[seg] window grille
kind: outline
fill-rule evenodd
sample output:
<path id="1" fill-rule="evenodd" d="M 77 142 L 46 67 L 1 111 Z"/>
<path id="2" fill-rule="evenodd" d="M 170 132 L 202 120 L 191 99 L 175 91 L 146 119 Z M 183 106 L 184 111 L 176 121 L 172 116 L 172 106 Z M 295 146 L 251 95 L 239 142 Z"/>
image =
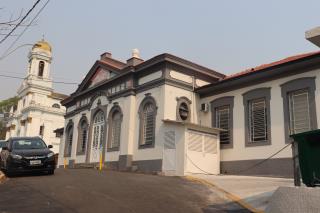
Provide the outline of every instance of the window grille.
<path id="1" fill-rule="evenodd" d="M 294 134 L 311 130 L 310 118 L 309 105 L 309 95 L 307 90 L 300 90 L 289 93 L 289 108 L 290 120 L 289 124 L 290 130 L 290 134 Z"/>
<path id="2" fill-rule="evenodd" d="M 101 111 L 95 115 L 93 127 L 93 139 L 92 148 L 95 149 L 101 149 L 103 144 L 104 134 L 104 124 L 105 120 L 104 113 Z"/>
<path id="3" fill-rule="evenodd" d="M 120 112 L 116 111 L 115 113 L 114 111 L 112 118 L 111 140 L 111 147 L 109 148 L 114 148 L 119 147 L 120 143 L 121 127 L 121 116 Z"/>
<path id="4" fill-rule="evenodd" d="M 81 124 L 81 131 L 80 129 L 81 133 L 80 131 L 81 136 L 80 139 L 81 141 L 80 146 L 80 150 L 78 150 L 82 153 L 84 153 L 85 152 L 88 138 L 88 125 L 86 121 L 83 121 Z"/>
<path id="5" fill-rule="evenodd" d="M 175 146 L 175 131 L 166 131 L 164 135 L 164 149 L 173 149 L 177 148 Z"/>
<path id="6" fill-rule="evenodd" d="M 224 131 L 220 132 L 220 143 L 223 144 L 230 144 L 230 106 L 224 106 L 216 108 L 216 127 L 219 128 L 226 130 L 227 131 Z"/>
<path id="7" fill-rule="evenodd" d="M 155 107 L 153 104 L 149 103 L 145 105 L 143 113 L 143 140 L 142 144 L 152 144 L 154 140 L 154 136 L 155 120 Z"/>
<path id="8" fill-rule="evenodd" d="M 66 139 L 65 154 L 67 156 L 71 156 L 72 147 L 73 133 L 73 127 L 71 127 L 73 126 L 69 127 L 66 135 Z"/>
<path id="9" fill-rule="evenodd" d="M 267 127 L 267 116 L 266 101 L 263 97 L 263 99 L 257 99 L 249 101 L 249 134 L 250 142 L 255 142 L 264 141 L 268 140 Z"/>
<path id="10" fill-rule="evenodd" d="M 184 102 L 182 102 L 179 106 L 179 113 L 180 117 L 183 121 L 187 120 L 187 119 L 189 115 L 189 109 L 188 105 Z"/>

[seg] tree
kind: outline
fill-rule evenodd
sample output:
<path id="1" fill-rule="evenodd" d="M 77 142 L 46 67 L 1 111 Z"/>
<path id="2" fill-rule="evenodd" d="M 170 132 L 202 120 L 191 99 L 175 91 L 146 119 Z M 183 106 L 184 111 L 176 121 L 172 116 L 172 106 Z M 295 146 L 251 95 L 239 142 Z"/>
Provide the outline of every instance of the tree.
<path id="1" fill-rule="evenodd" d="M 19 98 L 15 96 L 15 97 L 10 98 L 2 101 L 0 101 L 0 114 L 3 116 L 0 119 L 0 139 L 5 139 L 6 131 L 6 124 L 5 120 L 9 113 L 11 108 L 12 107 L 17 105 Z"/>

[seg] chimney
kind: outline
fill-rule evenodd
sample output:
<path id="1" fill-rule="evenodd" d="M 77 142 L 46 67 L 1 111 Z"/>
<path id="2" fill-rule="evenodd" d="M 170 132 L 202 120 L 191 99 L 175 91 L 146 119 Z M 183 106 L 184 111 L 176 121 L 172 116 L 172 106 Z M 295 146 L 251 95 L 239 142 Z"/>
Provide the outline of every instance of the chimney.
<path id="1" fill-rule="evenodd" d="M 108 52 L 106 52 L 100 55 L 100 59 L 103 60 L 106 58 L 112 58 L 112 54 Z"/>
<path id="2" fill-rule="evenodd" d="M 135 66 L 143 62 L 144 61 L 140 58 L 140 54 L 138 49 L 133 49 L 132 52 L 132 56 L 131 58 L 127 60 L 127 66 Z"/>

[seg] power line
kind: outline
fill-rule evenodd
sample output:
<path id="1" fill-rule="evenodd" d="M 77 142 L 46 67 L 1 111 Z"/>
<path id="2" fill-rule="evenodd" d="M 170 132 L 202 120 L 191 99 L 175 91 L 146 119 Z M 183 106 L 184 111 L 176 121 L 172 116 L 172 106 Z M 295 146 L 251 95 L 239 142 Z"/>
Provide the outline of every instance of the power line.
<path id="1" fill-rule="evenodd" d="M 245 172 L 243 171 L 247 171 L 258 166 L 262 164 L 268 160 L 269 160 L 273 157 L 278 154 L 285 149 L 290 145 L 292 144 L 292 142 L 286 145 L 282 148 L 267 158 L 260 161 L 253 165 L 246 168 L 242 170 L 237 171 L 234 173 L 231 174 L 236 175 L 240 175 L 238 174 Z M 186 155 L 186 156 L 191 163 L 192 164 L 201 171 L 208 175 L 216 175 L 214 174 L 213 174 L 202 169 L 193 162 L 187 154 Z"/>
<path id="2" fill-rule="evenodd" d="M 18 49 L 25 46 L 33 46 L 33 44 L 24 44 L 22 45 L 21 45 L 17 47 L 13 50 L 9 52 L 5 55 L 1 56 L 0 59 L 1 60 L 7 57 L 17 50 Z"/>
<path id="3" fill-rule="evenodd" d="M 28 26 L 26 26 L 24 30 L 22 32 L 13 42 L 7 49 L 3 54 L 1 57 L 1 58 L 6 57 L 6 55 L 9 51 L 21 37 L 25 32 L 28 28 L 39 15 L 47 5 L 50 1 L 51 0 L 47 0 L 47 1 L 43 6 L 34 17 L 31 21 Z"/>
<path id="4" fill-rule="evenodd" d="M 55 83 L 59 84 L 74 85 L 78 85 L 78 83 L 72 82 L 57 81 L 53 81 L 44 79 L 43 80 L 37 79 L 32 79 L 30 80 L 38 81 L 42 81 Z M 25 76 L 25 78 L 23 77 L 15 76 L 0 74 L 0 77 L 12 78 L 13 79 L 28 80 Z"/>
<path id="5" fill-rule="evenodd" d="M 13 29 L 1 40 L 0 39 L 0 44 L 4 42 L 20 25 L 27 17 L 34 9 L 36 6 L 41 0 L 37 0 L 32 7 L 26 14 Z"/>

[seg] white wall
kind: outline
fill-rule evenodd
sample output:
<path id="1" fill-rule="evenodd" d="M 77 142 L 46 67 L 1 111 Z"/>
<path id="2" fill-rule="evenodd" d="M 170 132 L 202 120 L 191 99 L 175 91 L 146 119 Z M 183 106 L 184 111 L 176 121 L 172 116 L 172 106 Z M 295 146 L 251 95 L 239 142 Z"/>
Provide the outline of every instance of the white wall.
<path id="1" fill-rule="evenodd" d="M 275 80 L 244 88 L 201 99 L 199 105 L 202 103 L 209 103 L 218 98 L 226 96 L 234 96 L 233 121 L 233 148 L 229 149 L 221 149 L 221 160 L 224 161 L 244 160 L 253 159 L 263 159 L 268 157 L 285 146 L 285 138 L 283 108 L 283 102 L 281 94 L 281 89 L 280 85 L 291 80 L 303 77 L 316 77 L 316 89 L 315 93 L 316 103 L 316 108 L 319 109 L 320 103 L 320 70 L 316 70 L 309 72 Z M 250 90 L 264 87 L 271 87 L 270 114 L 271 112 L 271 145 L 251 147 L 245 147 L 244 113 L 243 98 L 242 94 Z M 211 126 L 211 110 L 207 113 L 200 112 L 200 121 L 202 125 Z M 292 156 L 292 151 L 290 146 L 277 155 L 273 158 L 288 158 Z M 320 122 L 320 111 L 317 110 L 317 120 L 319 126 Z"/>

